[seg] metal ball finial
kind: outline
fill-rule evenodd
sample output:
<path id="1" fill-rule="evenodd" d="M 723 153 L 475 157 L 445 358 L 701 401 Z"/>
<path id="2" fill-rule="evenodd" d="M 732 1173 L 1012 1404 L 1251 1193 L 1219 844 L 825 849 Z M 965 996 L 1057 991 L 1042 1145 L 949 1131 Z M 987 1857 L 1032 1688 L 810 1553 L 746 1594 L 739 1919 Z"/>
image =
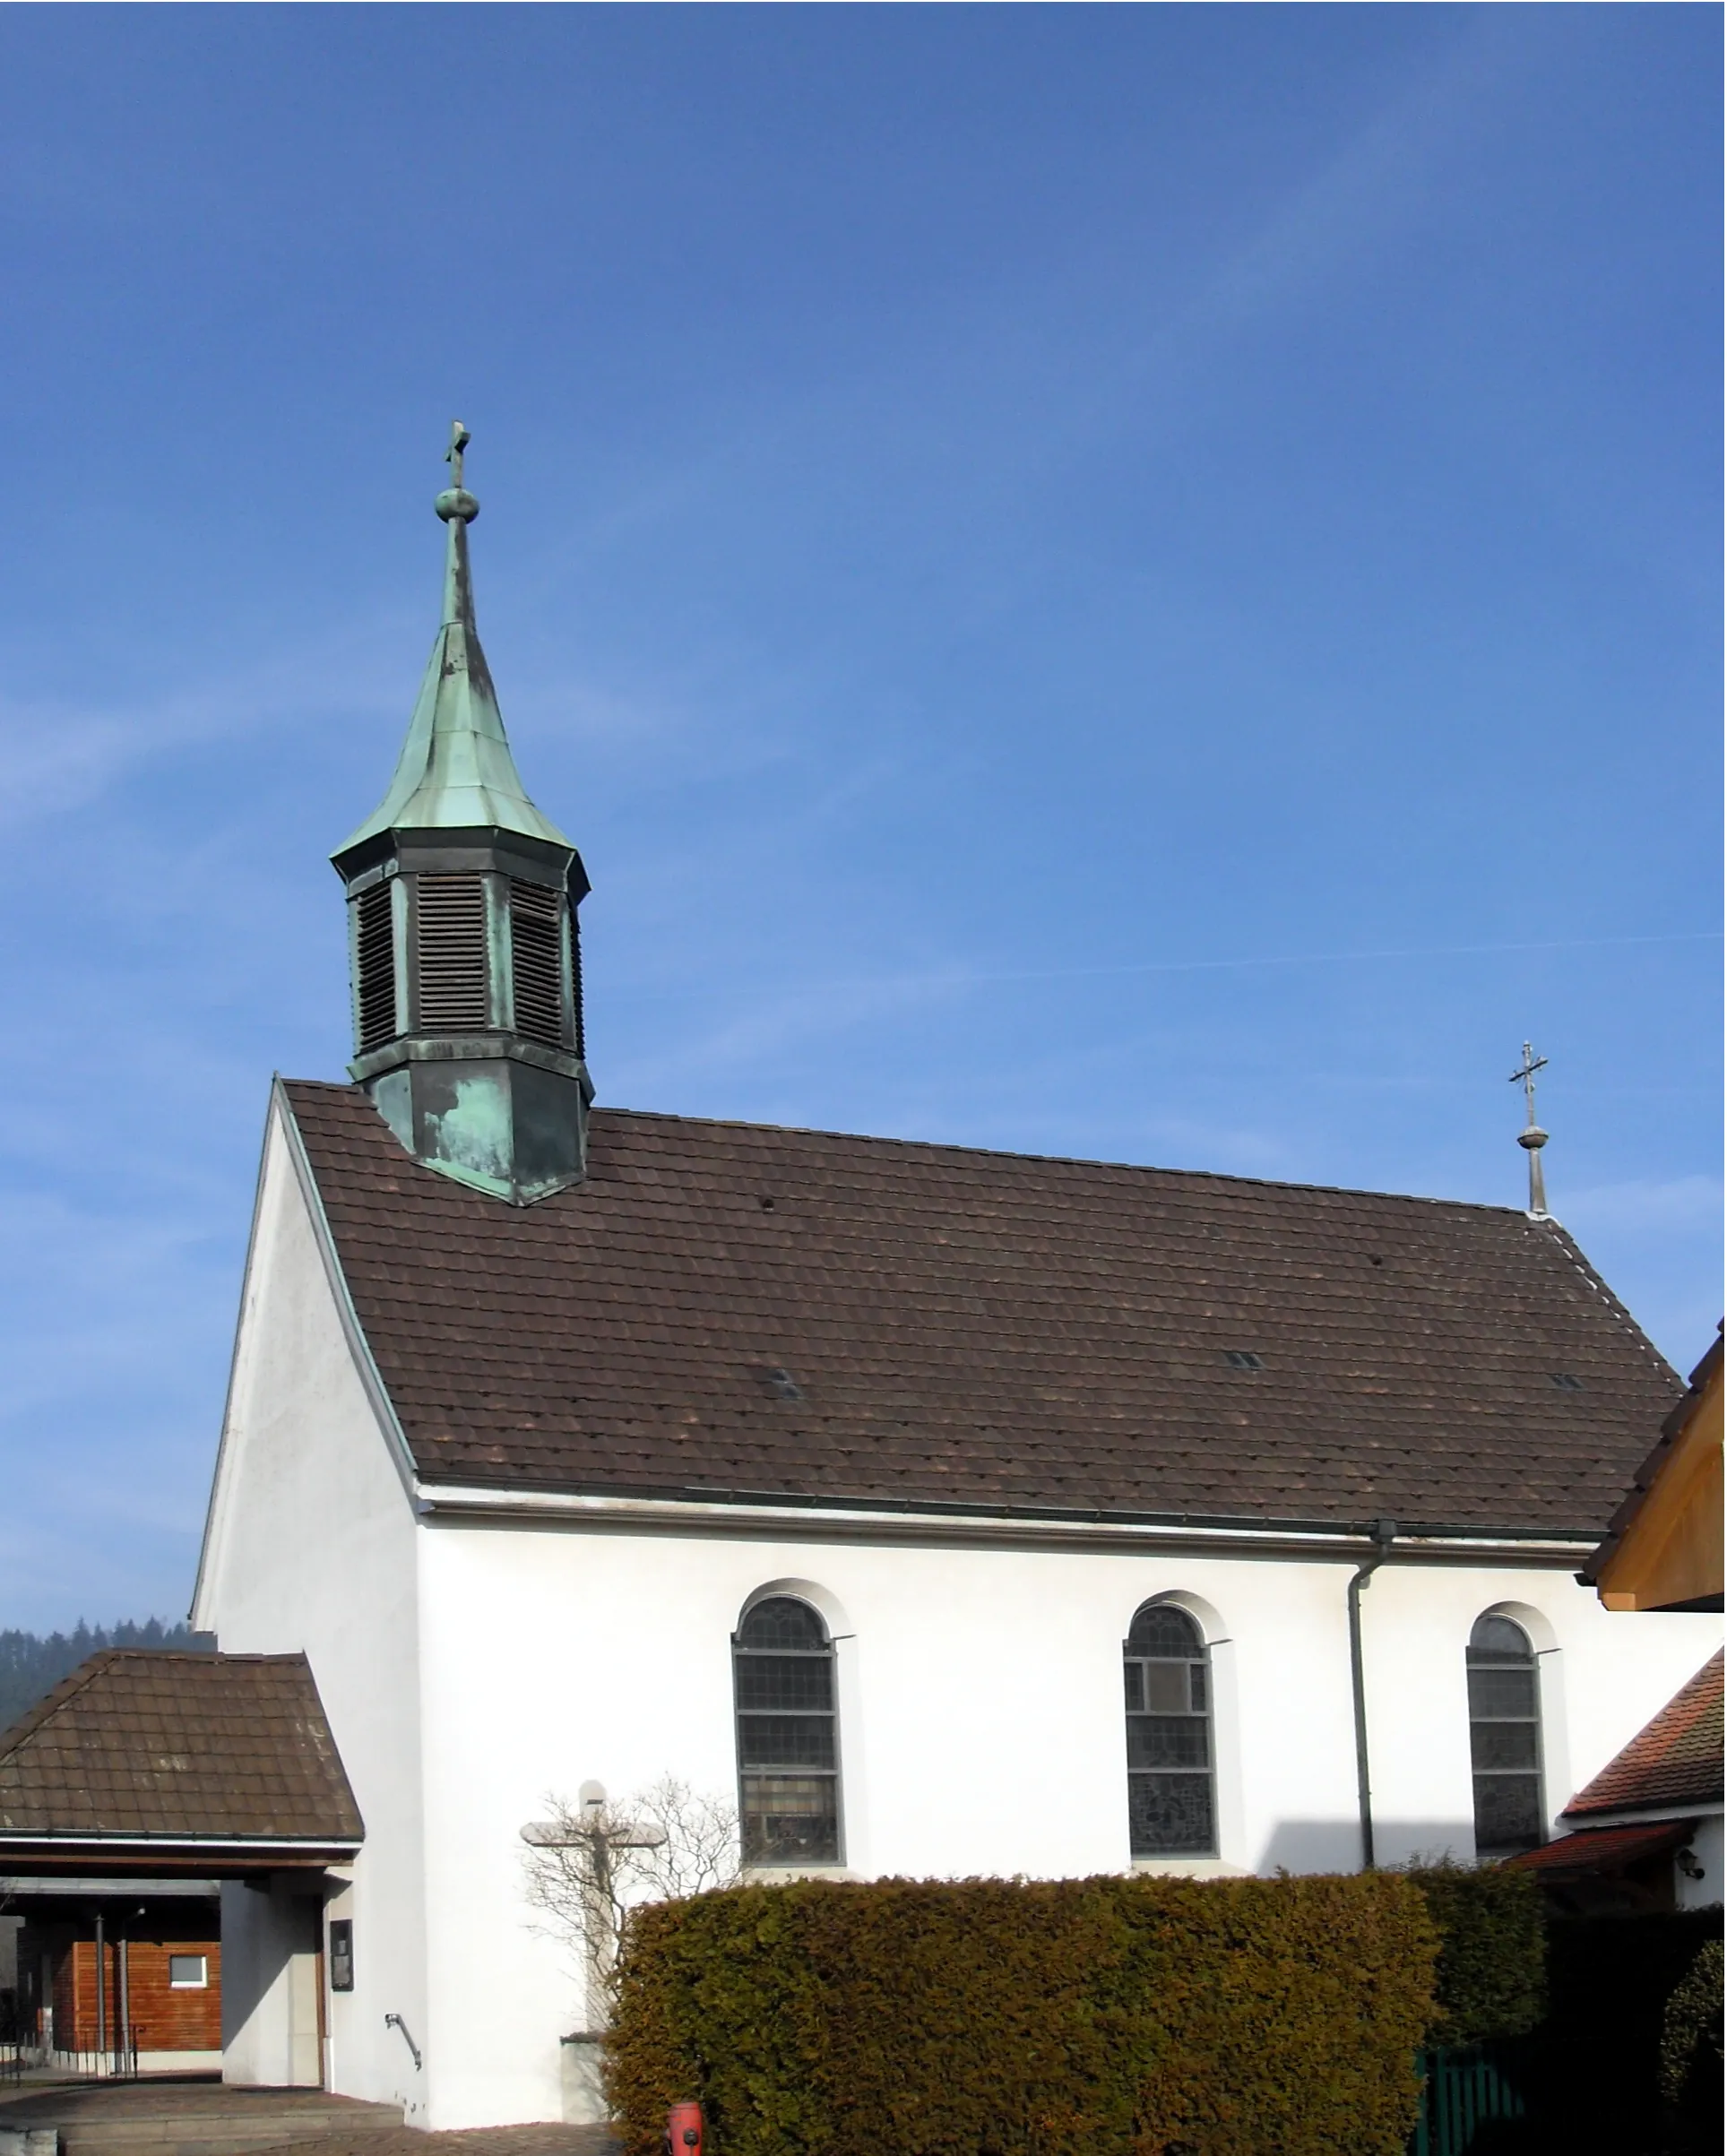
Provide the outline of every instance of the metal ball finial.
<path id="1" fill-rule="evenodd" d="M 479 505 L 476 498 L 463 485 L 463 454 L 471 439 L 471 431 L 458 419 L 452 422 L 450 444 L 445 459 L 452 467 L 452 486 L 436 496 L 435 508 L 439 518 L 446 522 L 459 517 L 464 523 L 471 522 L 479 513 Z"/>

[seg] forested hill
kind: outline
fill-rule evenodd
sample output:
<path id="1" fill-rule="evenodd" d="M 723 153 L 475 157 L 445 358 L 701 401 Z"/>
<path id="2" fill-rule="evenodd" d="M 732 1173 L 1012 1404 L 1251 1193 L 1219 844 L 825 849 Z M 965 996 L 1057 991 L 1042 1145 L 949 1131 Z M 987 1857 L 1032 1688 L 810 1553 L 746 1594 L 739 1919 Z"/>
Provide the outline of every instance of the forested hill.
<path id="1" fill-rule="evenodd" d="M 214 1636 L 193 1632 L 183 1621 L 168 1626 L 152 1617 L 145 1623 L 120 1622 L 110 1627 L 92 1627 L 81 1621 L 71 1634 L 55 1632 L 44 1637 L 22 1630 L 0 1630 L 0 1732 L 8 1728 L 56 1684 L 93 1653 L 109 1647 L 149 1648 L 192 1652 L 211 1651 Z"/>

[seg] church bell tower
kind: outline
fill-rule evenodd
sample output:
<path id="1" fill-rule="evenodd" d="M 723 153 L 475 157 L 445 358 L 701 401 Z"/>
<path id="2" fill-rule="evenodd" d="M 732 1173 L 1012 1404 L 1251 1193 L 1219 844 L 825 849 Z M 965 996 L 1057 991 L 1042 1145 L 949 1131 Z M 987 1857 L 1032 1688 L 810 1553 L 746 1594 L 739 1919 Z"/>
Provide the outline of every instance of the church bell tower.
<path id="1" fill-rule="evenodd" d="M 577 909 L 590 887 L 577 849 L 530 802 L 516 769 L 475 625 L 467 534 L 479 505 L 463 485 L 463 454 L 471 437 L 458 421 L 447 453 L 453 481 L 434 504 L 448 531 L 442 620 L 392 784 L 380 806 L 331 857 L 348 896 L 356 1056 L 350 1068 L 407 1152 L 428 1168 L 513 1203 L 529 1204 L 583 1178 L 591 1083 L 584 1063 Z"/>

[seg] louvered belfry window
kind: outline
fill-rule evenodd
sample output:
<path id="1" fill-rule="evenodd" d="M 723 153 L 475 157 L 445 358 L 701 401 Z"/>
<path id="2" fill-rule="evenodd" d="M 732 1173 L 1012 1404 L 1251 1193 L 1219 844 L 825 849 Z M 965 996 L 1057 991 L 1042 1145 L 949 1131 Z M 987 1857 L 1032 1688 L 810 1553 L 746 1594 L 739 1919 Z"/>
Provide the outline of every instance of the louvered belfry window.
<path id="1" fill-rule="evenodd" d="M 384 1045 L 396 1036 L 396 992 L 392 884 L 387 881 L 376 884 L 361 893 L 354 903 L 353 917 L 355 944 L 354 970 L 357 996 L 357 1047 L 361 1055 Z"/>
<path id="2" fill-rule="evenodd" d="M 564 1045 L 561 945 L 561 897 L 555 888 L 512 878 L 509 885 L 512 943 L 512 962 L 515 1030 L 525 1038 L 553 1048 Z"/>
<path id="3" fill-rule="evenodd" d="M 583 973 L 579 921 L 573 908 L 570 913 L 570 942 L 574 1040 L 574 1052 L 578 1058 L 585 1057 Z"/>
<path id="4" fill-rule="evenodd" d="M 477 874 L 421 875 L 417 879 L 419 1029 L 419 1032 L 482 1031 L 488 1027 L 486 904 L 483 877 Z"/>

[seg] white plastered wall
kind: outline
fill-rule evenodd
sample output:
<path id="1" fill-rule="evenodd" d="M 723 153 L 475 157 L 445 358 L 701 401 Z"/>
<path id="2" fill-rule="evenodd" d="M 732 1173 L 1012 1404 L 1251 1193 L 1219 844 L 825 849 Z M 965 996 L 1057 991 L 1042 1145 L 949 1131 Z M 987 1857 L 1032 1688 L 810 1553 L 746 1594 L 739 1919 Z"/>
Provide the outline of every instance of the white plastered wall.
<path id="1" fill-rule="evenodd" d="M 342 2093 L 401 2104 L 417 2124 L 428 2116 L 425 2077 L 385 2014 L 398 2013 L 419 2040 L 426 2021 L 424 1893 L 421 1852 L 416 1534 L 412 1502 L 359 1372 L 278 1107 L 270 1117 L 229 1404 L 194 1616 L 228 1652 L 306 1651 L 364 1821 L 367 1836 L 341 1907 L 355 1925 L 355 1989 L 328 1996 L 326 2066 L 330 2085 Z M 280 2080 L 283 2064 L 304 2060 L 304 1971 L 283 1966 L 289 1935 L 269 1898 L 240 1886 L 224 1892 L 224 1934 L 237 1954 L 223 2001 L 233 2029 L 225 2070 L 230 2080 Z"/>
<path id="2" fill-rule="evenodd" d="M 730 1637 L 745 1601 L 768 1584 L 809 1594 L 838 1635 L 846 1869 L 859 1876 L 1076 1875 L 1127 1868 L 1120 1643 L 1141 1600 L 1172 1594 L 1202 1618 L 1216 1670 L 1220 1858 L 1193 1871 L 1348 1870 L 1359 1861 L 1359 1832 L 1345 1600 L 1350 1564 L 888 1541 L 803 1541 L 756 1536 L 431 1522 L 421 1534 L 431 2074 L 438 2126 L 557 2117 L 557 2040 L 584 2019 L 575 1963 L 532 1931 L 522 1889 L 520 1827 L 591 1779 L 622 1799 L 668 1772 L 728 1797 L 735 1789 Z M 1677 1690 L 1714 1645 L 1717 1620 L 1686 1617 L 1627 1631 L 1565 1572 L 1395 1563 L 1381 1569 L 1362 1601 L 1379 1861 L 1473 1849 L 1464 1651 L 1473 1619 L 1490 1607 L 1524 1608 L 1557 1645 L 1542 1660 L 1552 1812 Z"/>

